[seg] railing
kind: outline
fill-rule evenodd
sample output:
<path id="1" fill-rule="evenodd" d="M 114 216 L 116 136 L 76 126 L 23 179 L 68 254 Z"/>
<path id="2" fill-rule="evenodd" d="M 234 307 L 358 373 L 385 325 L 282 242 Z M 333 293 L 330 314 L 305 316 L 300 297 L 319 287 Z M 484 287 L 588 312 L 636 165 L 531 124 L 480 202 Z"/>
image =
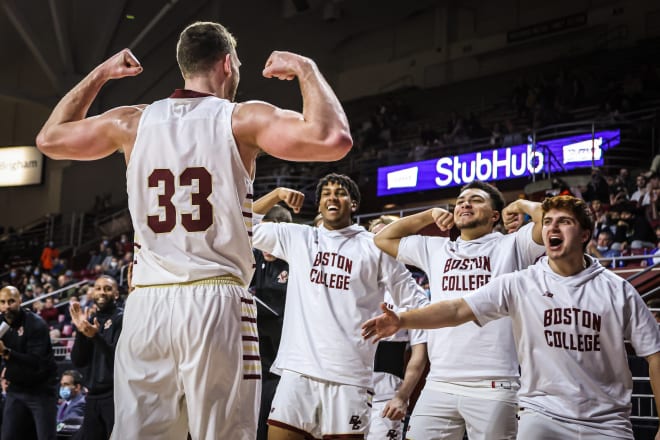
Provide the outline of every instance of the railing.
<path id="1" fill-rule="evenodd" d="M 49 293 L 44 294 L 40 296 L 27 301 L 21 303 L 21 307 L 24 307 L 33 303 L 44 300 L 44 299 L 58 295 L 62 292 L 70 290 L 70 289 L 75 288 L 81 285 L 88 283 L 87 279 L 66 286 Z"/>
<path id="2" fill-rule="evenodd" d="M 53 351 L 56 361 L 69 361 L 71 358 L 71 352 L 75 338 L 71 337 L 65 338 L 55 338 L 51 340 Z"/>

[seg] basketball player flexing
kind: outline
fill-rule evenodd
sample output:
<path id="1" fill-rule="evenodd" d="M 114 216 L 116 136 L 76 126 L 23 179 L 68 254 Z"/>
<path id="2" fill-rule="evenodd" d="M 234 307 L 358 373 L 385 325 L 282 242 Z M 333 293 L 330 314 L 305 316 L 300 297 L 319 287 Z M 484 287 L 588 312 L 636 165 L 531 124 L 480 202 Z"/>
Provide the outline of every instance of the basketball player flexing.
<path id="1" fill-rule="evenodd" d="M 281 379 L 273 401 L 269 422 L 269 439 L 341 438 L 362 439 L 368 427 L 371 409 L 372 377 L 375 347 L 360 338 L 360 323 L 378 313 L 378 304 L 383 301 L 385 290 L 389 291 L 396 305 L 416 308 L 429 302 L 404 265 L 381 252 L 373 243 L 373 235 L 351 221 L 352 215 L 359 207 L 360 193 L 355 183 L 345 175 L 329 174 L 319 181 L 316 192 L 318 207 L 322 215 L 322 225 L 314 228 L 306 225 L 263 223 L 255 227 L 253 245 L 257 248 L 289 262 L 289 277 L 282 337 L 274 368 L 281 372 Z M 271 207 L 267 205 L 254 212 L 264 213 Z M 269 199 L 273 203 L 279 202 L 279 197 Z"/>
<path id="2" fill-rule="evenodd" d="M 524 200 L 517 200 L 505 208 L 502 194 L 490 184 L 475 181 L 461 188 L 453 213 L 440 208 L 435 208 L 403 218 L 387 226 L 375 238 L 376 245 L 402 262 L 413 265 L 425 271 L 429 278 L 432 303 L 452 298 L 464 297 L 486 283 L 493 277 L 524 268 L 533 263 L 545 251 L 541 245 L 541 204 Z M 471 440 L 515 439 L 517 425 L 516 416 L 519 375 L 510 320 L 506 319 L 482 328 L 472 325 L 456 328 L 428 331 L 428 350 L 431 367 L 423 390 L 416 404 L 410 421 L 408 437 L 415 440 L 462 439 L 466 428 Z M 529 214 L 534 222 L 524 226 L 514 233 L 505 235 L 492 230 L 503 216 L 506 224 L 520 213 Z M 453 242 L 450 238 L 415 235 L 418 231 L 434 222 L 444 231 L 456 225 L 461 236 Z"/>
<path id="3" fill-rule="evenodd" d="M 41 151 L 53 159 L 94 160 L 122 150 L 127 164 L 127 189 L 137 248 L 132 281 L 136 288 L 127 300 L 122 334 L 117 347 L 115 370 L 115 405 L 117 422 L 112 439 L 182 439 L 189 430 L 193 439 L 254 439 L 259 401 L 260 370 L 253 300 L 245 287 L 252 277 L 254 260 L 250 241 L 251 227 L 252 184 L 256 156 L 262 150 L 282 159 L 332 161 L 345 156 L 352 144 L 347 119 L 340 103 L 312 60 L 289 52 L 272 52 L 262 73 L 265 77 L 286 80 L 298 79 L 304 103 L 302 113 L 281 109 L 264 102 L 233 103 L 239 81 L 239 61 L 234 37 L 219 23 L 197 22 L 182 30 L 175 53 L 186 86 L 166 99 L 148 105 L 116 107 L 98 116 L 86 117 L 87 111 L 103 85 L 109 80 L 138 75 L 143 69 L 130 50 L 124 49 L 97 67 L 60 100 L 38 135 L 37 144 Z"/>
<path id="4" fill-rule="evenodd" d="M 512 318 L 518 357 L 522 368 L 518 439 L 552 440 L 565 439 L 600 440 L 604 438 L 633 439 L 633 434 L 629 417 L 631 406 L 632 378 L 627 364 L 624 340 L 629 340 L 638 356 L 646 357 L 657 406 L 660 383 L 660 333 L 653 317 L 632 285 L 606 269 L 596 260 L 583 253 L 592 233 L 593 223 L 588 207 L 583 201 L 571 196 L 557 196 L 543 201 L 542 233 L 547 256 L 527 269 L 498 277 L 469 296 L 435 303 L 423 310 L 406 312 L 398 316 L 382 306 L 384 314 L 363 324 L 363 337 L 377 339 L 393 334 L 401 328 L 435 328 L 462 324 L 486 326 L 492 321 L 507 316 Z M 655 438 L 660 440 L 660 431 Z"/>

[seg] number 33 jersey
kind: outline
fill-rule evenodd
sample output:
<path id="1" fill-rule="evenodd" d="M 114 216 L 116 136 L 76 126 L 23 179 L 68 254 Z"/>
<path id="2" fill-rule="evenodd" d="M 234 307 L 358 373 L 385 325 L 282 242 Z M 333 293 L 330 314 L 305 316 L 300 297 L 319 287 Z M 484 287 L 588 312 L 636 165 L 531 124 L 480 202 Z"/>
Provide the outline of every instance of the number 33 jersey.
<path id="1" fill-rule="evenodd" d="M 236 105 L 223 99 L 187 91 L 176 91 L 173 97 L 155 102 L 145 109 L 140 121 L 134 146 L 127 168 L 127 188 L 129 208 L 135 232 L 135 253 L 132 283 L 137 286 L 188 282 L 223 275 L 235 275 L 247 286 L 252 276 L 254 260 L 251 248 L 252 206 L 252 178 L 243 165 L 231 128 L 232 111 Z"/>

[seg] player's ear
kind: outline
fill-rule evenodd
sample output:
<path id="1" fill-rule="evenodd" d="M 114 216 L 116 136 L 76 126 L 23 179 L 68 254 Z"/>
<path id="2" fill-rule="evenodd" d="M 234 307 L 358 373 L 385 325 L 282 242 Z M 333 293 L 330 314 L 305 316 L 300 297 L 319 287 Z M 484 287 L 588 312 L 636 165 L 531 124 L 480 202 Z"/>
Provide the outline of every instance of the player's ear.
<path id="1" fill-rule="evenodd" d="M 582 244 L 584 245 L 590 241 L 591 239 L 592 232 L 589 230 L 586 230 L 582 231 Z"/>
<path id="2" fill-rule="evenodd" d="M 355 212 L 357 210 L 358 206 L 357 202 L 356 201 L 352 201 L 351 204 L 351 212 Z"/>
<path id="3" fill-rule="evenodd" d="M 222 64 L 222 68 L 225 75 L 225 76 L 229 76 L 232 74 L 231 63 L 232 63 L 231 56 L 230 54 L 226 54 L 219 62 L 223 63 Z"/>
<path id="4" fill-rule="evenodd" d="M 493 223 L 496 224 L 499 222 L 501 215 L 499 211 L 493 211 L 493 217 L 492 215 L 493 221 Z"/>

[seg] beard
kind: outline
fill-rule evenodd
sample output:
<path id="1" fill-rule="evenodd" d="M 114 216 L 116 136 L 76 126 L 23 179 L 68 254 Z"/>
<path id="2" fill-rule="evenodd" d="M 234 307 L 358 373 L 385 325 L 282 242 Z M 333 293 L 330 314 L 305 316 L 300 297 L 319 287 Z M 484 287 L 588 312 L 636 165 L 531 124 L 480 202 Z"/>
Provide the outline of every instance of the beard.
<path id="1" fill-rule="evenodd" d="M 9 323 L 16 321 L 19 315 L 20 311 L 21 310 L 17 310 L 7 309 L 4 313 L 3 315 L 5 320 Z"/>
<path id="2" fill-rule="evenodd" d="M 456 224 L 456 226 L 458 230 L 467 229 L 472 229 L 477 227 L 484 226 L 488 224 L 489 220 L 485 218 L 474 218 L 474 219 L 466 221 L 466 222 L 460 224 Z"/>
<path id="3" fill-rule="evenodd" d="M 109 310 L 111 310 L 114 305 L 114 299 L 109 299 L 105 301 L 100 301 L 94 300 L 94 302 L 99 312 L 105 312 Z"/>

